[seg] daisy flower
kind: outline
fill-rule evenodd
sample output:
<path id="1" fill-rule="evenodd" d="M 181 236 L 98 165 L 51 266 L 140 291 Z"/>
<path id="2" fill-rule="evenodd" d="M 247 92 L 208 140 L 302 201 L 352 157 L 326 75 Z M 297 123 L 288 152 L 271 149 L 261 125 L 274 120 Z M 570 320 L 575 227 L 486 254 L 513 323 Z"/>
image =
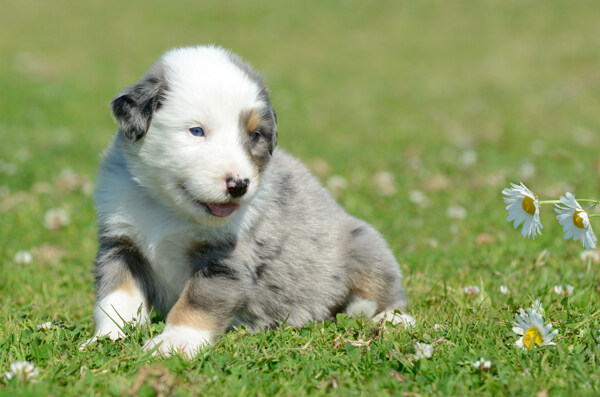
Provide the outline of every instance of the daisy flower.
<path id="1" fill-rule="evenodd" d="M 10 370 L 4 374 L 9 381 L 14 377 L 20 380 L 24 381 L 28 381 L 32 380 L 37 376 L 39 372 L 37 368 L 31 363 L 27 361 L 23 361 L 19 362 L 16 362 L 10 365 Z"/>
<path id="2" fill-rule="evenodd" d="M 424 343 L 416 342 L 414 346 L 415 350 L 415 353 L 414 358 L 417 360 L 428 358 L 432 357 L 434 351 L 432 346 L 428 344 Z"/>
<path id="3" fill-rule="evenodd" d="M 595 250 L 597 238 L 594 234 L 588 214 L 576 200 L 572 193 L 568 192 L 565 195 L 560 197 L 560 202 L 564 205 L 557 204 L 555 209 L 559 223 L 563 226 L 564 238 L 569 239 L 571 238 L 575 241 L 581 241 L 584 247 L 588 250 Z"/>
<path id="4" fill-rule="evenodd" d="M 531 309 L 532 309 L 541 315 L 545 314 L 544 313 L 544 310 L 541 301 L 538 299 L 536 299 L 532 305 Z"/>
<path id="5" fill-rule="evenodd" d="M 521 182 L 520 186 L 512 183 L 510 189 L 507 188 L 503 189 L 504 201 L 509 214 L 506 221 L 514 221 L 513 225 L 515 229 L 523 222 L 523 227 L 521 233 L 523 237 L 530 237 L 535 239 L 536 234 L 541 234 L 542 227 L 539 215 L 539 202 L 536 196 Z"/>
<path id="6" fill-rule="evenodd" d="M 481 371 L 485 371 L 491 368 L 491 361 L 487 360 L 486 361 L 483 357 L 479 360 L 473 363 L 473 366 Z"/>
<path id="7" fill-rule="evenodd" d="M 516 313 L 515 317 L 516 321 L 511 322 L 515 326 L 511 329 L 516 333 L 523 336 L 515 343 L 516 347 L 532 350 L 535 346 L 554 345 L 556 344 L 552 340 L 558 333 L 558 329 L 551 332 L 552 328 L 551 324 L 545 325 L 541 314 L 534 308 L 529 308 L 526 313 L 523 309 L 520 309 L 520 315 Z"/>

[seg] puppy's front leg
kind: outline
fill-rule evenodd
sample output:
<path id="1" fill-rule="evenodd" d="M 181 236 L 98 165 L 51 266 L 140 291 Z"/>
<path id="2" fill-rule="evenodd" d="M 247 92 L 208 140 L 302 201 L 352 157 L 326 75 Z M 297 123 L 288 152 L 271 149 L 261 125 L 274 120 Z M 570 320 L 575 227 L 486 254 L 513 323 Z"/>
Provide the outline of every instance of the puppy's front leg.
<path id="1" fill-rule="evenodd" d="M 229 269 L 225 272 L 214 271 L 211 267 L 217 267 L 222 265 L 211 265 L 197 272 L 190 280 L 176 303 L 168 314 L 163 332 L 146 343 L 144 347 L 148 351 L 158 346 L 156 353 L 167 356 L 174 352 L 178 352 L 190 358 L 195 357 L 203 346 L 207 345 L 226 329 L 231 322 L 236 309 L 244 296 L 244 288 L 233 271 Z"/>
<path id="2" fill-rule="evenodd" d="M 108 336 L 114 340 L 125 336 L 122 329 L 126 322 L 132 322 L 138 324 L 147 320 L 149 315 L 148 302 L 145 292 L 142 288 L 144 276 L 149 270 L 146 261 L 133 244 L 127 240 L 119 240 L 101 239 L 99 252 L 97 257 L 95 270 L 97 303 L 94 309 L 94 313 L 96 329 L 94 338 L 87 341 L 84 346 L 93 342 L 100 336 Z"/>

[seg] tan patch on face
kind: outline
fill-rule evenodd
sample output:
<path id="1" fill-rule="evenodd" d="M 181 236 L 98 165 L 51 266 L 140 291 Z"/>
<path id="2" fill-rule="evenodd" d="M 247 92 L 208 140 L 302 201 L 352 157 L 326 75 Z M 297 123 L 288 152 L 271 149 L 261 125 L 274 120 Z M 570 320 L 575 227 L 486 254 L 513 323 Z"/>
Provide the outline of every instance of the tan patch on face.
<path id="1" fill-rule="evenodd" d="M 215 332 L 221 331 L 224 326 L 212 315 L 196 308 L 189 304 L 187 297 L 189 282 L 180 297 L 169 313 L 166 322 L 167 324 L 175 326 L 185 326 Z"/>
<path id="2" fill-rule="evenodd" d="M 250 134 L 254 132 L 259 126 L 261 121 L 260 113 L 256 110 L 252 110 L 248 115 L 246 119 L 245 128 L 246 126 L 246 131 Z"/>

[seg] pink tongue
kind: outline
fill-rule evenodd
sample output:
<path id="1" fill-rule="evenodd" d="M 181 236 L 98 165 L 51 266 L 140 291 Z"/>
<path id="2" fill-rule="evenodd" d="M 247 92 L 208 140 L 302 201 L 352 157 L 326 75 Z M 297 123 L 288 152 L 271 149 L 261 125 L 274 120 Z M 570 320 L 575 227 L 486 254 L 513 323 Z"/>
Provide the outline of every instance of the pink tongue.
<path id="1" fill-rule="evenodd" d="M 233 203 L 224 204 L 206 203 L 209 208 L 212 214 L 219 217 L 224 217 L 229 215 L 234 212 L 237 208 L 239 204 Z"/>

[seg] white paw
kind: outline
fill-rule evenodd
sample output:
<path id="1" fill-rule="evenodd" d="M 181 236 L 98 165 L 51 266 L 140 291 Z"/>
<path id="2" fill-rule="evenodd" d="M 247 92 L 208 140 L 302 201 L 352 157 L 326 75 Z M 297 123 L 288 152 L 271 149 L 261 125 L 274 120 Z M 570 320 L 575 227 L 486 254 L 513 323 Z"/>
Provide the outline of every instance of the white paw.
<path id="1" fill-rule="evenodd" d="M 85 350 L 95 344 L 97 340 L 97 337 L 95 336 L 92 338 L 88 339 L 84 342 L 80 344 L 79 349 L 81 351 Z"/>
<path id="2" fill-rule="evenodd" d="M 96 331 L 93 338 L 87 340 L 79 346 L 81 351 L 95 343 L 99 337 L 108 336 L 112 341 L 125 337 L 122 328 L 126 322 L 132 326 L 137 326 L 144 322 L 148 321 L 149 314 L 141 291 L 134 284 L 134 289 L 133 293 L 128 292 L 121 290 L 116 290 L 106 296 L 97 303 L 94 308 L 94 314 L 96 326 Z"/>
<path id="3" fill-rule="evenodd" d="M 174 353 L 178 353 L 188 358 L 192 358 L 196 356 L 203 347 L 209 345 L 212 336 L 210 331 L 196 329 L 191 327 L 166 325 L 162 333 L 151 339 L 144 345 L 144 350 L 153 350 L 156 346 L 160 346 L 155 350 L 154 355 L 161 355 L 167 357 Z"/>
<path id="4" fill-rule="evenodd" d="M 107 324 L 101 329 L 99 329 L 95 332 L 94 337 L 91 338 L 82 343 L 79 348 L 81 350 L 85 350 L 89 346 L 95 344 L 98 338 L 108 336 L 112 341 L 125 337 L 122 331 L 116 324 L 112 323 L 113 324 Z"/>
<path id="5" fill-rule="evenodd" d="M 409 327 L 413 327 L 415 324 L 415 320 L 412 316 L 405 314 L 398 313 L 391 311 L 385 311 L 380 313 L 373 318 L 374 321 L 377 322 L 383 321 L 392 323 L 392 325 L 401 325 L 406 328 Z"/>
<path id="6" fill-rule="evenodd" d="M 358 298 L 354 298 L 351 303 L 347 306 L 345 311 L 346 315 L 358 318 L 364 316 L 368 318 L 372 317 L 376 313 L 377 307 L 376 302 L 364 299 Z"/>

